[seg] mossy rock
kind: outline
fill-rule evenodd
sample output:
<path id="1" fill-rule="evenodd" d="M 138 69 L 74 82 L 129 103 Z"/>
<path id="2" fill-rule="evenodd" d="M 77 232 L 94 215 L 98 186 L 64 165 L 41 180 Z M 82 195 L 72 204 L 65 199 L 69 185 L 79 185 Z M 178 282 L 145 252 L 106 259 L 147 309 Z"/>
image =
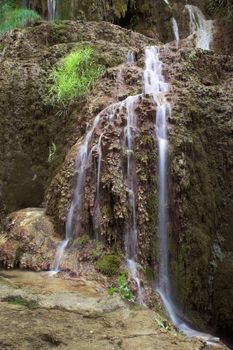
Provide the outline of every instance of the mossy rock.
<path id="1" fill-rule="evenodd" d="M 76 240 L 76 243 L 78 247 L 87 245 L 90 241 L 90 237 L 86 234 L 85 234 L 81 236 Z"/>
<path id="2" fill-rule="evenodd" d="M 111 254 L 113 255 L 108 254 L 110 255 L 106 255 L 100 258 L 100 260 L 96 262 L 95 267 L 97 270 L 105 275 L 109 276 L 113 276 L 117 274 L 119 272 L 120 264 L 121 266 L 121 261 L 119 257 L 115 255 Z"/>
<path id="3" fill-rule="evenodd" d="M 24 306 L 32 310 L 35 309 L 37 309 L 39 306 L 37 302 L 38 301 L 32 300 L 28 300 L 20 296 L 9 296 L 4 299 L 4 301 L 9 303 L 10 304 L 15 305 Z"/>

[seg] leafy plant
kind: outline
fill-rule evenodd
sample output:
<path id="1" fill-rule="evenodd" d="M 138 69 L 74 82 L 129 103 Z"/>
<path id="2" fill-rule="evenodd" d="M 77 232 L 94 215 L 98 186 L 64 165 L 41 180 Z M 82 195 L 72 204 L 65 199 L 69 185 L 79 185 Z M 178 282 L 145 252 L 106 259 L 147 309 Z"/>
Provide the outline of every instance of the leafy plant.
<path id="1" fill-rule="evenodd" d="M 159 327 L 163 329 L 168 330 L 170 329 L 166 321 L 161 321 L 160 319 L 156 318 L 155 317 L 155 321 Z"/>
<path id="2" fill-rule="evenodd" d="M 127 281 L 126 276 L 125 274 L 121 274 L 117 279 L 117 286 L 115 287 L 110 287 L 108 290 L 108 292 L 109 296 L 113 296 L 114 293 L 119 293 L 120 296 L 122 300 L 126 300 L 130 302 L 135 302 L 135 300 L 133 294 Z"/>
<path id="3" fill-rule="evenodd" d="M 104 67 L 96 63 L 95 62 L 93 57 L 94 55 L 94 51 L 92 47 L 86 46 L 87 47 L 80 48 L 68 54 L 61 62 L 58 67 L 53 70 L 50 77 L 53 82 L 49 88 L 49 99 L 52 104 L 57 103 L 64 103 L 86 94 L 97 79 L 102 75 L 104 71 Z"/>
<path id="4" fill-rule="evenodd" d="M 189 53 L 188 58 L 190 61 L 194 61 L 196 58 L 196 52 L 197 51 L 193 50 Z"/>
<path id="5" fill-rule="evenodd" d="M 1 35 L 7 31 L 13 29 L 20 27 L 24 27 L 29 24 L 37 21 L 41 18 L 38 13 L 33 10 L 25 9 L 17 9 L 12 7 L 12 3 L 10 2 L 5 1 L 1 6 L 0 4 L 0 35 Z"/>

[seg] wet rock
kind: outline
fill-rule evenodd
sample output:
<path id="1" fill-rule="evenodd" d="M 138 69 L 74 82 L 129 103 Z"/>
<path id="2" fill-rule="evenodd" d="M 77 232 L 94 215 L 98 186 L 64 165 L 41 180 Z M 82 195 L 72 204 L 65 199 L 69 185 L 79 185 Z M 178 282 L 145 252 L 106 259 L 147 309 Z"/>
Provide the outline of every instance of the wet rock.
<path id="1" fill-rule="evenodd" d="M 0 235 L 0 265 L 5 268 L 9 269 L 17 267 L 21 269 L 28 269 L 36 271 L 45 270 L 49 270 L 54 256 L 56 247 L 58 243 L 58 237 L 56 237 L 52 221 L 45 213 L 43 209 L 35 209 L 27 209 L 12 213 L 5 219 L 5 223 L 3 226 L 3 230 Z"/>

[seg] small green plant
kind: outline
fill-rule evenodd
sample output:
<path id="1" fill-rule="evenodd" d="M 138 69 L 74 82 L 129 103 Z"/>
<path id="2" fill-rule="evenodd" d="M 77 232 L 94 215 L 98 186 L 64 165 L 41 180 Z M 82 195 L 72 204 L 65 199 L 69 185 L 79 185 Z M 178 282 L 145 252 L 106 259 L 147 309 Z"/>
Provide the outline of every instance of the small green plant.
<path id="1" fill-rule="evenodd" d="M 194 50 L 190 52 L 188 56 L 188 58 L 190 61 L 194 61 L 196 58 L 196 51 Z"/>
<path id="2" fill-rule="evenodd" d="M 86 94 L 97 79 L 102 75 L 104 71 L 104 67 L 96 63 L 95 62 L 93 57 L 94 55 L 94 51 L 92 47 L 88 46 L 85 47 L 76 49 L 76 50 L 68 54 L 55 69 L 51 72 L 50 78 L 53 82 L 49 88 L 49 94 L 48 98 L 50 103 L 54 104 L 59 103 L 65 103 L 78 97 L 82 96 Z"/>
<path id="3" fill-rule="evenodd" d="M 15 305 L 19 305 L 24 306 L 30 309 L 35 309 L 39 306 L 37 302 L 32 300 L 31 301 L 27 300 L 20 296 L 10 296 L 4 299 L 4 301 L 8 302 L 10 304 Z"/>
<path id="4" fill-rule="evenodd" d="M 114 293 L 119 293 L 120 296 L 122 300 L 125 300 L 131 302 L 135 302 L 135 300 L 133 294 L 127 281 L 126 276 L 125 274 L 121 274 L 117 279 L 117 286 L 115 287 L 110 287 L 108 290 L 108 292 L 109 296 L 113 296 Z"/>
<path id="5" fill-rule="evenodd" d="M 56 148 L 57 150 L 55 143 L 51 143 L 53 144 L 49 147 L 49 150 L 48 163 L 52 163 L 53 160 L 56 152 Z"/>
<path id="6" fill-rule="evenodd" d="M 78 247 L 87 245 L 90 241 L 90 237 L 86 234 L 83 235 L 76 240 L 76 242 Z"/>
<path id="7" fill-rule="evenodd" d="M 24 27 L 28 25 L 29 24 L 34 23 L 40 19 L 42 19 L 41 18 L 38 13 L 33 10 L 25 9 L 16 9 L 12 7 L 10 3 L 5 3 L 2 7 L 1 5 L 0 14 L 0 36 L 7 31 L 13 29 L 20 27 Z"/>
<path id="8" fill-rule="evenodd" d="M 170 329 L 169 325 L 168 325 L 166 320 L 163 321 L 157 318 L 155 318 L 155 321 L 159 327 L 163 329 L 168 330 Z"/>
<path id="9" fill-rule="evenodd" d="M 113 276 L 117 274 L 119 270 L 121 263 L 120 258 L 117 256 L 113 254 L 107 254 L 100 258 L 95 264 L 95 268 L 102 273 L 108 276 Z"/>

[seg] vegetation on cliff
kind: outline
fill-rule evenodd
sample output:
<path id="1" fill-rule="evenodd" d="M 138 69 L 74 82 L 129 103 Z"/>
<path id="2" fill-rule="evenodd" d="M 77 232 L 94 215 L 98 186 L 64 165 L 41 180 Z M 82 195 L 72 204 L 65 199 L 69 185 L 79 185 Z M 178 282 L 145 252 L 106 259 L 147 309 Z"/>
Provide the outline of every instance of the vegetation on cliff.
<path id="1" fill-rule="evenodd" d="M 13 7 L 11 2 L 9 1 L 3 1 L 0 5 L 0 36 L 5 32 L 9 30 L 14 29 L 19 27 L 23 27 L 29 24 L 29 23 L 33 23 L 37 21 L 41 18 L 37 12 L 33 10 L 29 9 L 23 9 L 15 8 Z"/>
<path id="2" fill-rule="evenodd" d="M 65 57 L 63 59 L 59 66 L 53 70 L 50 77 L 53 81 L 53 83 L 49 88 L 49 94 L 48 99 L 53 103 L 64 103 L 77 97 L 79 97 L 87 93 L 96 80 L 101 76 L 104 71 L 104 67 L 95 63 L 94 58 L 94 49 L 89 46 L 84 46 L 86 47 L 76 49 L 76 50 L 70 53 Z"/>

